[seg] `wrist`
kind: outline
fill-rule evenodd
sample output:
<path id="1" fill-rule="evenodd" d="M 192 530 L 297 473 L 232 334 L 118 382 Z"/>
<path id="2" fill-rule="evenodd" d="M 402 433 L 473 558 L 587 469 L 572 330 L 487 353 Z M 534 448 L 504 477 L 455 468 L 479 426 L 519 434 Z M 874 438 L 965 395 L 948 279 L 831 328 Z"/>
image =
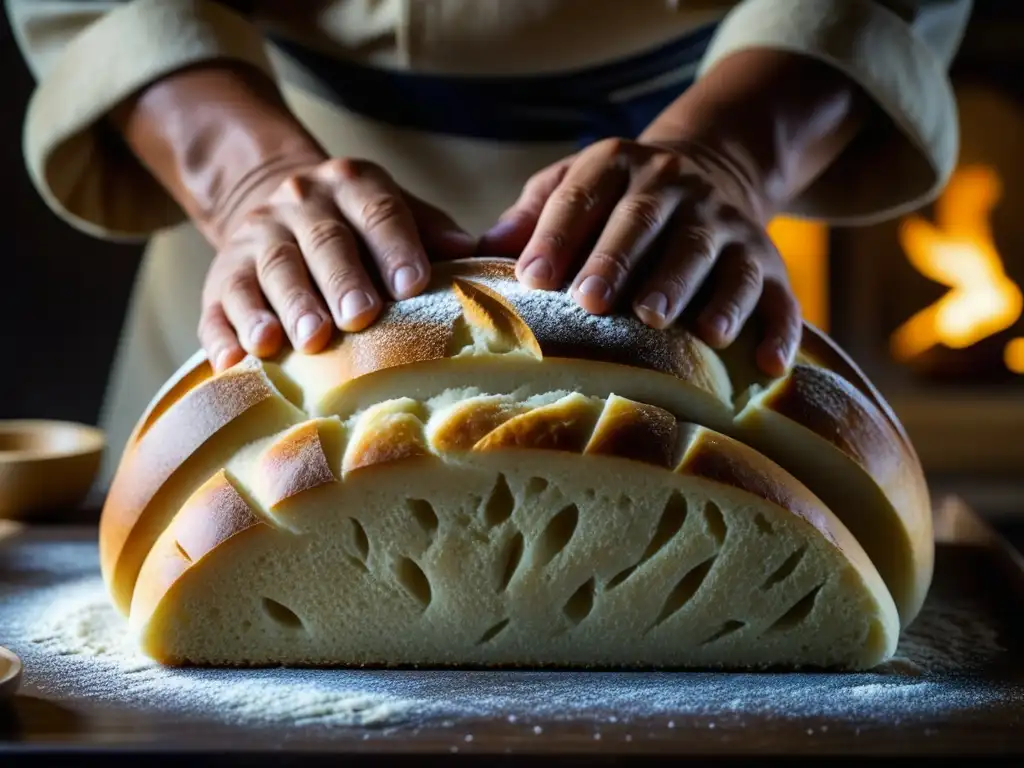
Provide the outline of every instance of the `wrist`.
<path id="1" fill-rule="evenodd" d="M 768 217 L 775 214 L 812 182 L 839 156 L 861 129 L 869 109 L 869 100 L 850 79 L 825 63 L 798 54 L 771 50 L 749 50 L 736 53 L 719 61 L 646 129 L 640 140 L 670 144 L 674 141 L 696 143 L 731 161 L 743 174 Z"/>
<path id="2" fill-rule="evenodd" d="M 296 171 L 323 161 L 326 154 L 289 110 L 273 82 L 262 73 L 247 67 L 218 65 L 182 71 L 155 83 L 115 112 L 111 118 L 133 151 L 173 196 L 214 246 L 218 246 L 244 212 L 263 201 L 281 181 Z"/>

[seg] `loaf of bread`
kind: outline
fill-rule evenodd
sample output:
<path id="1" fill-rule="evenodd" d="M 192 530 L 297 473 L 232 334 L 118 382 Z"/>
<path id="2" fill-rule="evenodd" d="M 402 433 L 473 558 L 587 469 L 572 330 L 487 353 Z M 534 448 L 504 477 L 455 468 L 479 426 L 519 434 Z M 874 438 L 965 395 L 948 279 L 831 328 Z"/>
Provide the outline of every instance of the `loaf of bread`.
<path id="1" fill-rule="evenodd" d="M 130 438 L 102 513 L 100 563 L 111 594 L 145 653 L 165 664 L 256 665 L 429 665 L 782 668 L 869 668 L 891 657 L 902 628 L 914 620 L 931 582 L 933 553 L 930 504 L 921 466 L 898 419 L 856 366 L 822 333 L 806 325 L 798 360 L 784 377 L 768 380 L 754 369 L 751 330 L 725 352 L 716 352 L 681 327 L 658 332 L 627 316 L 594 317 L 577 306 L 565 292 L 530 291 L 517 284 L 511 260 L 481 259 L 437 264 L 427 293 L 389 306 L 377 323 L 313 356 L 287 352 L 273 360 L 246 359 L 219 375 L 199 353 L 158 392 Z"/>

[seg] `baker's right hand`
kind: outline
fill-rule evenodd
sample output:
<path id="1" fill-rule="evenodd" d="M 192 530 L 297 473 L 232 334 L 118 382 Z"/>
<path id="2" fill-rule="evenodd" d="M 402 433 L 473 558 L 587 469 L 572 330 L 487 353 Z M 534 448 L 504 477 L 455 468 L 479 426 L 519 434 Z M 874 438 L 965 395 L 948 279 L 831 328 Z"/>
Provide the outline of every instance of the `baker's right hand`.
<path id="1" fill-rule="evenodd" d="M 218 372 L 240 361 L 246 353 L 265 358 L 277 354 L 286 340 L 295 348 L 309 354 L 324 349 L 336 327 L 344 332 L 361 330 L 373 322 L 383 307 L 381 288 L 393 299 L 404 299 L 422 292 L 430 280 L 429 257 L 439 259 L 470 257 L 477 242 L 444 213 L 400 188 L 385 170 L 367 160 L 329 159 L 306 165 L 259 186 L 268 192 L 250 194 L 254 199 L 232 207 L 237 211 L 206 276 L 198 338 Z"/>

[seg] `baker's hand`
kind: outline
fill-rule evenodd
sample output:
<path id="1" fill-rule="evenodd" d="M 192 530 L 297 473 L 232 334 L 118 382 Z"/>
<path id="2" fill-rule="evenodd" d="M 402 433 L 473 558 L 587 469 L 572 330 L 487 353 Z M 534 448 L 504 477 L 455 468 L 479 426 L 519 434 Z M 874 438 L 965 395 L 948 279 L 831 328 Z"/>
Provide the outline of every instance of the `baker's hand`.
<path id="1" fill-rule="evenodd" d="M 359 331 L 373 322 L 383 307 L 380 285 L 395 300 L 416 295 L 427 286 L 430 274 L 428 254 L 439 259 L 471 256 L 477 242 L 442 212 L 400 188 L 383 169 L 367 161 L 332 159 L 293 168 L 264 183 L 241 204 L 233 206 L 234 214 L 207 275 L 202 298 L 203 311 L 199 327 L 200 341 L 217 371 L 233 365 L 248 353 L 265 358 L 278 353 L 286 337 L 293 347 L 312 354 L 327 345 L 336 327 L 342 331 Z"/>
<path id="2" fill-rule="evenodd" d="M 530 179 L 518 200 L 481 240 L 479 252 L 518 256 L 517 271 L 520 281 L 531 288 L 558 289 L 571 277 L 570 292 L 581 306 L 594 314 L 606 314 L 622 299 L 630 299 L 635 315 L 647 324 L 660 329 L 674 322 L 704 285 L 708 296 L 696 319 L 697 334 L 717 349 L 729 345 L 752 315 L 760 316 L 763 335 L 757 350 L 757 363 L 768 375 L 780 375 L 792 359 L 800 338 L 801 314 L 781 258 L 766 233 L 764 207 L 754 187 L 731 160 L 707 148 L 689 144 L 657 145 L 614 139 L 597 142 L 580 153 L 544 169 Z"/>

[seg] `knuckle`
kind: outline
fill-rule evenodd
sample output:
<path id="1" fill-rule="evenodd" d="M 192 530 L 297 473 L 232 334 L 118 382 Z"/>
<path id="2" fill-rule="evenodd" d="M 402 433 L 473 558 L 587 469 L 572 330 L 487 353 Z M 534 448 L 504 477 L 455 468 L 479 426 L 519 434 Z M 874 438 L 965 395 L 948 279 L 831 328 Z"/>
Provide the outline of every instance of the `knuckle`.
<path id="1" fill-rule="evenodd" d="M 691 283 L 684 275 L 674 271 L 672 271 L 661 276 L 657 282 L 663 292 L 670 297 L 680 297 L 688 295 L 691 289 Z"/>
<path id="2" fill-rule="evenodd" d="M 382 274 L 386 276 L 389 281 L 393 283 L 395 275 L 400 268 L 407 266 L 417 267 L 416 260 L 411 258 L 410 249 L 401 243 L 397 244 L 390 244 L 381 251 L 378 258 Z M 420 270 L 423 265 L 419 265 Z"/>
<path id="3" fill-rule="evenodd" d="M 326 248 L 335 248 L 347 250 L 354 244 L 348 227 L 337 219 L 322 219 L 310 223 L 305 232 L 305 237 L 311 251 L 317 251 Z"/>
<path id="4" fill-rule="evenodd" d="M 249 210 L 244 220 L 245 224 L 254 228 L 261 226 L 269 219 L 273 217 L 275 213 L 275 207 L 269 204 L 262 204 Z"/>
<path id="5" fill-rule="evenodd" d="M 247 295 L 253 292 L 256 288 L 256 281 L 254 276 L 248 269 L 237 269 L 230 272 L 225 278 L 222 285 L 221 290 L 222 295 Z"/>
<path id="6" fill-rule="evenodd" d="M 346 264 L 342 264 L 334 268 L 330 272 L 324 279 L 323 287 L 326 294 L 330 297 L 339 298 L 343 296 L 350 290 L 361 282 L 361 276 L 358 270 L 351 266 Z"/>
<path id="7" fill-rule="evenodd" d="M 612 158 L 623 154 L 632 142 L 618 137 L 611 137 L 599 141 L 594 144 L 593 149 L 594 153 L 605 158 Z"/>
<path id="8" fill-rule="evenodd" d="M 275 202 L 290 203 L 301 203 L 309 199 L 312 193 L 314 185 L 311 180 L 301 175 L 293 175 L 283 181 L 274 192 L 272 198 Z"/>
<path id="9" fill-rule="evenodd" d="M 531 176 L 524 185 L 522 193 L 519 199 L 519 206 L 534 211 L 539 211 L 552 192 L 562 183 L 569 169 L 569 164 L 564 163 L 549 167 Z"/>
<path id="10" fill-rule="evenodd" d="M 299 255 L 297 246 L 292 242 L 278 241 L 270 244 L 262 250 L 257 260 L 257 271 L 261 278 L 265 278 L 283 269 L 288 269 Z"/>
<path id="11" fill-rule="evenodd" d="M 747 293 L 753 292 L 757 290 L 761 287 L 763 280 L 763 271 L 759 262 L 755 259 L 748 257 L 743 257 L 737 261 L 735 272 L 735 278 L 737 289 Z"/>
<path id="12" fill-rule="evenodd" d="M 593 251 L 589 260 L 597 265 L 600 272 L 608 278 L 612 284 L 618 284 L 626 278 L 630 270 L 631 260 L 628 253 L 620 250 L 602 250 Z"/>
<path id="13" fill-rule="evenodd" d="M 652 195 L 646 194 L 639 194 L 626 198 L 621 205 L 621 213 L 627 220 L 637 223 L 646 231 L 652 231 L 660 229 L 665 219 L 663 208 L 658 199 Z"/>
<path id="14" fill-rule="evenodd" d="M 285 292 L 280 301 L 281 305 L 282 314 L 288 317 L 292 318 L 293 323 L 297 320 L 299 316 L 309 310 L 315 310 L 315 302 L 311 293 L 302 287 L 294 286 Z"/>
<path id="15" fill-rule="evenodd" d="M 556 202 L 559 207 L 584 212 L 594 209 L 600 201 L 594 190 L 586 186 L 577 184 L 568 184 L 560 187 L 556 194 Z"/>
<path id="16" fill-rule="evenodd" d="M 365 232 L 370 234 L 394 221 L 403 215 L 404 203 L 397 197 L 393 195 L 380 195 L 366 202 L 360 212 L 360 218 Z"/>
<path id="17" fill-rule="evenodd" d="M 672 154 L 665 152 L 661 152 L 651 157 L 648 161 L 647 166 L 648 176 L 653 180 L 659 182 L 675 181 L 679 175 L 679 165 L 678 158 Z"/>
<path id="18" fill-rule="evenodd" d="M 677 236 L 676 247 L 679 255 L 685 257 L 690 261 L 710 264 L 716 260 L 716 244 L 714 235 L 710 228 L 697 226 L 691 226 L 683 229 Z"/>
<path id="19" fill-rule="evenodd" d="M 538 239 L 542 245 L 544 250 L 555 253 L 560 253 L 565 249 L 567 242 L 565 235 L 558 231 L 546 230 L 538 235 Z"/>
<path id="20" fill-rule="evenodd" d="M 324 162 L 321 168 L 321 174 L 328 179 L 343 181 L 351 181 L 364 177 L 372 171 L 377 170 L 377 166 L 367 159 L 347 158 L 333 158 Z"/>
<path id="21" fill-rule="evenodd" d="M 716 313 L 729 318 L 735 324 L 741 317 L 744 311 L 740 304 L 735 297 L 731 296 L 719 300 L 715 304 L 715 309 Z"/>
<path id="22" fill-rule="evenodd" d="M 739 227 L 747 223 L 747 218 L 737 206 L 729 203 L 724 203 L 719 206 L 717 214 L 718 219 L 724 224 L 729 227 Z"/>

